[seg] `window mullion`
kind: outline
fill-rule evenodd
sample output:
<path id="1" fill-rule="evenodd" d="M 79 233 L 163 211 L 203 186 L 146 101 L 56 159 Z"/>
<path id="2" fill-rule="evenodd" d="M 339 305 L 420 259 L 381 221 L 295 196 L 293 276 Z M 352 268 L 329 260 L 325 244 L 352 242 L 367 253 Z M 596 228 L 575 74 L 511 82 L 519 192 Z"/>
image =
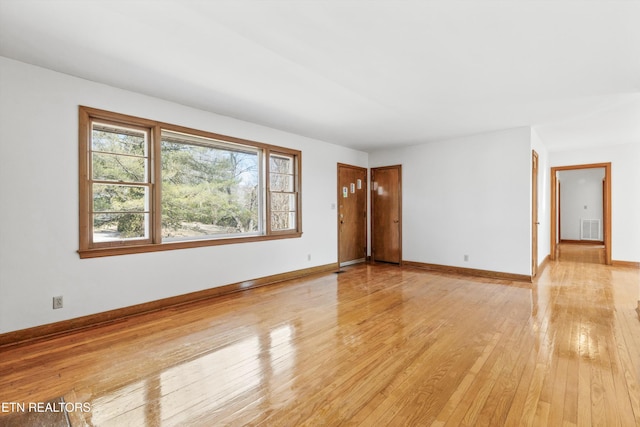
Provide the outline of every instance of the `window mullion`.
<path id="1" fill-rule="evenodd" d="M 105 151 L 97 150 L 93 150 L 92 148 L 91 152 L 94 154 L 100 154 L 115 155 L 123 157 L 127 157 L 144 159 L 147 157 L 145 156 L 140 155 L 125 153 L 117 153 Z"/>
<path id="2" fill-rule="evenodd" d="M 93 185 L 94 184 L 117 185 L 127 186 L 146 187 L 150 189 L 152 188 L 152 184 L 149 182 L 124 181 L 102 180 L 92 180 Z"/>
<path id="3" fill-rule="evenodd" d="M 265 168 L 265 174 L 264 178 L 265 182 L 265 210 L 264 214 L 265 218 L 264 220 L 265 224 L 265 235 L 272 235 L 272 228 L 271 219 L 272 215 L 271 210 L 271 181 L 270 177 L 271 173 L 270 168 L 270 160 L 271 152 L 267 147 L 264 150 L 265 162 L 264 160 Z"/>
<path id="4" fill-rule="evenodd" d="M 162 187 L 161 170 L 161 134 L 162 130 L 160 126 L 154 126 L 151 130 L 150 155 L 150 168 L 151 198 L 150 204 L 151 214 L 151 234 L 152 242 L 158 244 L 162 243 L 162 239 L 161 196 Z"/>

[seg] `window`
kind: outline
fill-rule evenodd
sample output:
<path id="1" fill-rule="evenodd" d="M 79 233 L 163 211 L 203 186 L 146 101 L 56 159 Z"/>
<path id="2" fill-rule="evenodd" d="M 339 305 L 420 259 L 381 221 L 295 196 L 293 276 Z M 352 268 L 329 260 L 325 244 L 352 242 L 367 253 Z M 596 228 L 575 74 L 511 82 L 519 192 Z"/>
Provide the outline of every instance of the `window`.
<path id="1" fill-rule="evenodd" d="M 300 151 L 200 131 L 80 106 L 80 254 L 82 258 L 293 237 L 301 236 L 300 193 Z"/>
<path id="2" fill-rule="evenodd" d="M 296 173 L 295 157 L 291 155 L 272 153 L 270 156 L 270 178 L 271 228 L 272 232 L 294 230 L 297 228 L 297 217 L 298 195 L 295 189 Z"/>
<path id="3" fill-rule="evenodd" d="M 261 216 L 262 197 L 260 189 L 262 150 L 249 146 L 245 147 L 216 140 L 163 130 L 161 144 L 161 159 L 162 193 L 161 197 L 162 233 L 163 241 L 172 241 L 221 237 L 237 235 L 260 235 L 263 230 Z"/>
<path id="4" fill-rule="evenodd" d="M 91 183 L 93 238 L 94 243 L 102 243 L 132 240 L 148 241 L 150 237 L 149 222 L 150 211 L 149 140 L 149 131 L 144 129 L 127 128 L 105 122 L 94 122 L 91 129 Z"/>

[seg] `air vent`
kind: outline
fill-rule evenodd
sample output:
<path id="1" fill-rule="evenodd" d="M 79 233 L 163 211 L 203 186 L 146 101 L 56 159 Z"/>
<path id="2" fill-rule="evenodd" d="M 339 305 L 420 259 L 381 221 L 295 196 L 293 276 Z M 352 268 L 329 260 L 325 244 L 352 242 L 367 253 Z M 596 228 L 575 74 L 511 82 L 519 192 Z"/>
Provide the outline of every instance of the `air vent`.
<path id="1" fill-rule="evenodd" d="M 600 219 L 581 219 L 581 240 L 588 240 L 601 241 L 600 230 Z"/>

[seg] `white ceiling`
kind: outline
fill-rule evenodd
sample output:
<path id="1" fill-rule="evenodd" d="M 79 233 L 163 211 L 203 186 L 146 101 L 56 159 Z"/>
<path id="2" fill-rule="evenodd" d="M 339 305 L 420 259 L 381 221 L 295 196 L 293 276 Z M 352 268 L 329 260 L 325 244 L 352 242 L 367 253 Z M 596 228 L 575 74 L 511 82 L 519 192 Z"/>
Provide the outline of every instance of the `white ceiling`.
<path id="1" fill-rule="evenodd" d="M 99 82 L 307 136 L 367 151 L 399 145 L 407 145 L 520 126 L 534 126 L 550 151 L 640 141 L 640 1 L 485 1 L 241 0 L 225 1 L 199 0 L 0 0 L 0 55 Z"/>

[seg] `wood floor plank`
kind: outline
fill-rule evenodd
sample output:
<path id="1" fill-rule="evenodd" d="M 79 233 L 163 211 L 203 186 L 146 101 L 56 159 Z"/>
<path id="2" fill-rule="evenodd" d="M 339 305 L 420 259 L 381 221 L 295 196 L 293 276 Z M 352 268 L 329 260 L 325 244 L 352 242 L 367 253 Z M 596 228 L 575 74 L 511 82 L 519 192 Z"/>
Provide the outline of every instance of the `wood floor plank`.
<path id="1" fill-rule="evenodd" d="M 624 382 L 620 381 L 616 388 L 623 394 L 628 392 L 629 402 L 632 408 L 634 420 L 636 425 L 640 425 L 640 371 L 633 366 L 632 360 L 637 360 L 640 364 L 640 353 L 635 357 L 631 346 L 628 345 L 628 337 L 627 332 L 629 326 L 622 315 L 618 322 L 623 327 L 615 329 L 616 340 L 618 348 L 617 349 L 619 355 L 621 376 L 624 378 Z"/>
<path id="2" fill-rule="evenodd" d="M 581 327 L 579 348 L 580 356 L 578 362 L 578 390 L 577 413 L 577 425 L 581 427 L 586 427 L 591 426 L 592 422 L 591 421 L 591 398 L 590 375 L 591 377 L 590 361 L 586 358 L 589 351 L 588 349 L 590 345 L 590 338 L 587 331 L 583 329 L 583 322 L 581 322 Z"/>
<path id="3" fill-rule="evenodd" d="M 569 340 L 567 343 L 567 353 L 566 351 L 567 365 L 565 392 L 564 396 L 557 396 L 558 401 L 564 398 L 563 405 L 563 424 L 568 424 L 575 425 L 577 420 L 579 377 L 579 349 L 580 313 L 576 308 L 570 311 L 570 323 L 565 327 L 570 327 Z"/>
<path id="4" fill-rule="evenodd" d="M 537 309 L 537 314 L 540 318 L 535 321 L 533 329 L 537 334 L 534 343 L 534 347 L 537 353 L 534 363 L 532 378 L 529 384 L 522 411 L 518 425 L 529 426 L 534 425 L 537 411 L 545 381 L 551 370 L 551 363 L 553 359 L 554 341 L 549 328 L 551 313 L 551 304 L 545 304 Z M 556 293 L 548 293 L 547 298 L 551 300 L 555 298 Z M 540 296 L 544 297 L 544 293 L 540 292 Z M 517 419 L 517 413 L 512 419 Z"/>
<path id="5" fill-rule="evenodd" d="M 496 385 L 492 391 L 493 398 L 490 403 L 485 405 L 476 425 L 481 426 L 503 425 L 507 424 L 507 418 L 516 396 L 516 391 L 524 375 L 525 365 L 533 352 L 532 340 L 527 328 L 523 326 L 520 339 L 516 342 L 512 343 L 512 347 L 507 350 L 511 359 L 505 366 L 501 375 Z M 528 348 L 532 349 L 531 351 L 521 351 L 522 348 Z M 525 383 L 529 377 L 525 376 Z"/>
<path id="6" fill-rule="evenodd" d="M 602 248 L 561 244 L 560 259 L 549 263 L 530 287 L 508 281 L 471 277 L 382 264 L 349 266 L 340 274 L 321 274 L 132 317 L 98 327 L 24 345 L 0 348 L 0 402 L 43 402 L 62 395 L 70 403 L 90 405 L 90 411 L 69 413 L 72 425 L 144 425 L 148 426 L 197 425 L 315 426 L 320 425 L 545 426 L 640 425 L 640 321 L 636 309 L 640 280 L 640 270 L 599 264 Z M 0 424 L 9 413 L 0 411 Z"/>
<path id="7" fill-rule="evenodd" d="M 503 426 L 516 427 L 521 425 L 520 421 L 524 410 L 527 394 L 533 378 L 536 354 L 533 346 L 531 346 L 527 359 L 523 361 L 524 365 L 517 386 L 510 404 L 507 409 L 507 414 Z M 519 371 L 514 368 L 514 375 L 517 375 Z"/>

